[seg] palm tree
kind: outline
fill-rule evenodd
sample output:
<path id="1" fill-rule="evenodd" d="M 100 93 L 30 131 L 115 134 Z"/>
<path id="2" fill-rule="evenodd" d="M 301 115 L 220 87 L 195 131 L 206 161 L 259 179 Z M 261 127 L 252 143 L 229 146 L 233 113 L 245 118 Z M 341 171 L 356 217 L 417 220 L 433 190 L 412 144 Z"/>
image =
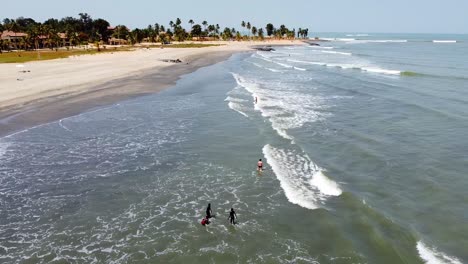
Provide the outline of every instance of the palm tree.
<path id="1" fill-rule="evenodd" d="M 264 33 L 263 28 L 259 28 L 261 29 L 258 29 L 258 35 L 261 40 L 265 39 L 264 38 Z"/>
<path id="2" fill-rule="evenodd" d="M 201 27 L 199 24 L 194 24 L 196 25 L 192 26 L 192 28 L 191 32 L 192 36 L 198 36 L 198 40 L 200 40 L 200 36 L 202 32 Z"/>
<path id="3" fill-rule="evenodd" d="M 206 20 L 202 22 L 203 27 L 204 25 L 203 36 L 203 40 L 205 36 L 208 35 L 207 26 L 208 26 L 208 22 Z"/>
<path id="4" fill-rule="evenodd" d="M 169 25 L 172 29 L 174 27 L 174 23 L 175 22 L 171 21 L 170 20 Z"/>
<path id="5" fill-rule="evenodd" d="M 215 32 L 219 39 L 219 37 L 220 27 L 218 23 L 217 25 L 216 23 Z"/>
<path id="6" fill-rule="evenodd" d="M 210 37 L 214 37 L 213 34 L 213 33 L 215 30 L 215 26 L 213 25 L 209 25 L 208 28 L 208 34 L 209 32 L 208 36 Z"/>
<path id="7" fill-rule="evenodd" d="M 257 29 L 254 25 L 251 30 L 254 37 L 255 37 L 257 33 Z"/>
<path id="8" fill-rule="evenodd" d="M 242 37 L 239 31 L 237 31 L 236 34 L 236 40 L 239 41 L 243 38 Z"/>
<path id="9" fill-rule="evenodd" d="M 250 38 L 250 34 L 251 26 L 250 22 L 247 22 L 246 27 L 248 29 L 249 35 L 249 40 Z"/>
<path id="10" fill-rule="evenodd" d="M 267 32 L 268 37 L 269 36 L 273 35 L 274 28 L 273 24 L 269 23 L 268 23 L 265 28 Z"/>
<path id="11" fill-rule="evenodd" d="M 192 27 L 194 23 L 193 19 L 191 19 L 188 21 L 189 25 L 190 23 Z"/>

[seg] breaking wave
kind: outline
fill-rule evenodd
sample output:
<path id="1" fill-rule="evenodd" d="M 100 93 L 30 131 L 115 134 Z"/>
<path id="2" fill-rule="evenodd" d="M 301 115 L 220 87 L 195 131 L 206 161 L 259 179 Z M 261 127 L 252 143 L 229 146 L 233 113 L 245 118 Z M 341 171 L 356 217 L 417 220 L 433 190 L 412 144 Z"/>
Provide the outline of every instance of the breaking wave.
<path id="1" fill-rule="evenodd" d="M 293 62 L 308 64 L 315 65 L 345 69 L 356 69 L 365 72 L 384 74 L 391 75 L 400 75 L 402 72 L 398 70 L 394 70 L 384 69 L 376 67 L 368 67 L 355 64 L 348 64 L 328 63 L 320 62 L 304 61 L 300 60 L 288 59 L 288 61 Z"/>
<path id="2" fill-rule="evenodd" d="M 434 248 L 430 248 L 421 241 L 418 241 L 417 245 L 417 249 L 420 256 L 427 264 L 462 264 L 462 262 L 456 258 L 451 256 L 449 256 L 443 253 L 438 251 Z"/>
<path id="3" fill-rule="evenodd" d="M 308 209 L 317 209 L 328 197 L 341 195 L 342 191 L 337 183 L 325 176 L 322 169 L 309 159 L 307 154 L 303 153 L 299 153 L 293 150 L 287 150 L 273 147 L 268 144 L 263 147 L 263 152 L 269 164 L 280 182 L 280 184 L 288 200 L 292 203 Z"/>

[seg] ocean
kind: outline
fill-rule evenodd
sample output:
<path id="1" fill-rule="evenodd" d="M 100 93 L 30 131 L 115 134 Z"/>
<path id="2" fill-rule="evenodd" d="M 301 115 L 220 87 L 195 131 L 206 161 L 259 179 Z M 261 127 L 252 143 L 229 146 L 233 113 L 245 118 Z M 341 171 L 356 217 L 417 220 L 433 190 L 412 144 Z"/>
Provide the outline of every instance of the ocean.
<path id="1" fill-rule="evenodd" d="M 125 101 L 15 133 L 0 139 L 0 262 L 5 263 L 454 263 L 468 263 L 468 36 L 460 35 L 328 33 L 320 46 L 291 46 L 275 47 L 275 51 L 236 54 L 226 61 L 200 69 L 181 78 L 174 87 L 155 94 Z M 216 216 L 207 227 L 199 224 L 209 202 Z M 230 208 L 234 208 L 238 217 L 237 225 L 230 225 L 227 219 Z M 259 159 L 264 160 L 265 170 L 259 174 L 255 168 Z M 151 85 L 151 75 L 143 83 Z"/>

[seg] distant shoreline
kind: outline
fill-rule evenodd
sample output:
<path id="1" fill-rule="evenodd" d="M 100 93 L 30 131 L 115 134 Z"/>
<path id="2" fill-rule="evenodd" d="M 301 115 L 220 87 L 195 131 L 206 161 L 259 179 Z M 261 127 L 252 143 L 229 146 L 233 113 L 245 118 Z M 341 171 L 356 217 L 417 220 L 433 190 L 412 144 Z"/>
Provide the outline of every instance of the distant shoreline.
<path id="1" fill-rule="evenodd" d="M 6 89 L 0 90 L 0 137 L 6 136 L 19 131 L 79 114 L 97 108 L 116 103 L 120 101 L 154 93 L 175 85 L 176 81 L 183 75 L 193 72 L 202 67 L 208 66 L 225 60 L 236 53 L 253 51 L 252 46 L 279 45 L 304 45 L 299 41 L 275 41 L 271 42 L 229 43 L 229 45 L 203 48 L 173 49 L 153 49 L 141 51 L 121 52 L 113 54 L 93 55 L 84 55 L 79 57 L 19 64 L 25 67 L 17 68 L 15 64 L 0 64 L 0 81 Z M 166 61 L 180 59 L 180 64 Z M 26 76 L 19 82 L 18 77 Z M 20 73 L 25 70 L 32 72 Z"/>

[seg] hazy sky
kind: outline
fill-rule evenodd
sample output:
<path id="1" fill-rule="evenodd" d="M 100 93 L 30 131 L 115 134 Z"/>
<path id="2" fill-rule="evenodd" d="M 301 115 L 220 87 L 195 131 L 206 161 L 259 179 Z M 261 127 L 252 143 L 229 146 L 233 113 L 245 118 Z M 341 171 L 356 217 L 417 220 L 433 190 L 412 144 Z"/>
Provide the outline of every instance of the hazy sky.
<path id="1" fill-rule="evenodd" d="M 69 1 L 59 0 L 34 0 L 12 1 L 2 0 L 0 7 L 0 19 L 8 18 L 29 17 L 41 22 L 49 18 L 61 18 L 67 16 L 77 17 L 78 13 L 85 12 L 95 18 L 104 18 L 113 25 L 123 24 L 131 28 L 137 27 L 141 28 L 157 22 L 166 26 L 170 20 L 174 21 L 178 16 L 184 23 L 193 18 L 197 24 L 206 19 L 211 24 L 219 23 L 221 27 L 234 27 L 239 30 L 241 20 L 249 21 L 257 27 L 264 27 L 269 21 L 276 26 L 282 23 L 291 28 L 308 27 L 310 32 L 385 32 L 408 33 L 468 33 L 468 0 L 319 0 L 235 0 L 231 1 L 199 0 L 82 0 Z"/>

